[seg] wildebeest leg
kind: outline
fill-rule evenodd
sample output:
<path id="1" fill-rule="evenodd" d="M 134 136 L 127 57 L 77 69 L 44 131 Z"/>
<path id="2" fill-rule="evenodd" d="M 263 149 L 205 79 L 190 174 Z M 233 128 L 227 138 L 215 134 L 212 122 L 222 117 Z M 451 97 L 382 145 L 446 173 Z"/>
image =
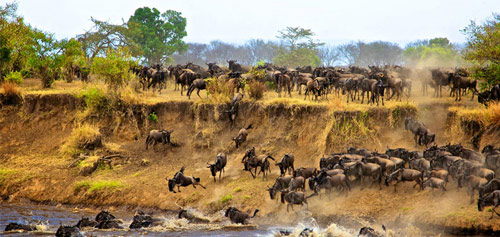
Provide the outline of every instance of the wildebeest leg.
<path id="1" fill-rule="evenodd" d="M 201 184 L 202 183 L 196 182 L 197 185 L 199 185 L 204 189 L 206 189 L 206 187 Z M 193 185 L 194 187 L 194 182 Z"/>
<path id="2" fill-rule="evenodd" d="M 176 184 L 178 189 L 178 192 L 182 192 L 180 190 L 180 185 Z"/>
<path id="3" fill-rule="evenodd" d="M 219 182 L 221 182 L 222 169 L 221 171 L 220 169 L 219 174 Z M 215 177 L 214 176 L 214 178 L 215 178 Z"/>

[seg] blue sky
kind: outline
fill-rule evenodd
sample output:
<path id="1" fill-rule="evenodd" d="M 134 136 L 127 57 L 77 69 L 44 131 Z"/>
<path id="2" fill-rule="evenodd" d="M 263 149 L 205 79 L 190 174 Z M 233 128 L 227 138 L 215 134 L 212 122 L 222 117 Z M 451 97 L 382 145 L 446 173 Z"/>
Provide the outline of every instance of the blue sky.
<path id="1" fill-rule="evenodd" d="M 187 18 L 187 36 L 184 41 L 207 43 L 214 39 L 235 43 L 242 43 L 251 38 L 261 38 L 267 40 L 275 40 L 278 31 L 288 26 L 298 26 L 312 29 L 316 34 L 315 38 L 330 45 L 360 40 L 367 42 L 380 40 L 396 42 L 403 46 L 407 43 L 419 39 L 427 39 L 437 37 L 446 37 L 453 42 L 464 43 L 466 38 L 460 31 L 472 20 L 482 22 L 494 12 L 500 12 L 500 0 L 411 0 L 380 0 L 306 1 L 289 0 L 285 1 L 267 0 L 238 1 L 232 0 L 181 0 L 177 1 L 169 0 L 158 1 L 150 0 L 123 0 L 119 1 L 109 0 L 87 0 L 83 1 L 69 0 L 19 0 L 18 14 L 25 16 L 26 22 L 38 28 L 55 33 L 57 38 L 68 38 L 84 32 L 91 27 L 90 16 L 117 24 L 127 20 L 137 8 L 147 6 L 156 8 L 163 12 L 168 9 L 179 11 Z"/>

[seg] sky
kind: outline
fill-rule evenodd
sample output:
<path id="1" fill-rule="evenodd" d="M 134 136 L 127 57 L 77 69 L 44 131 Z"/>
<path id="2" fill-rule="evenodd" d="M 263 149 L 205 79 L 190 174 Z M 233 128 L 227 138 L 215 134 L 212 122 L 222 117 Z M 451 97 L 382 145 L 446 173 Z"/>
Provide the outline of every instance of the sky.
<path id="1" fill-rule="evenodd" d="M 289 0 L 255 0 L 247 1 L 225 0 L 117 0 L 19 0 L 18 14 L 24 16 L 26 22 L 38 28 L 55 34 L 58 39 L 71 38 L 88 30 L 92 27 L 91 17 L 117 24 L 127 21 L 137 8 L 146 6 L 154 7 L 163 12 L 169 9 L 179 11 L 187 20 L 187 37 L 183 38 L 187 42 L 207 43 L 214 40 L 240 44 L 250 39 L 277 40 L 278 31 L 288 26 L 309 28 L 316 34 L 314 38 L 325 43 L 335 45 L 359 40 L 367 42 L 379 40 L 395 42 L 403 46 L 412 41 L 437 37 L 446 37 L 456 43 L 462 43 L 466 41 L 465 35 L 460 30 L 464 28 L 473 20 L 483 22 L 495 12 L 500 12 L 500 0 L 341 0 L 320 1 L 312 0 L 307 1 Z"/>

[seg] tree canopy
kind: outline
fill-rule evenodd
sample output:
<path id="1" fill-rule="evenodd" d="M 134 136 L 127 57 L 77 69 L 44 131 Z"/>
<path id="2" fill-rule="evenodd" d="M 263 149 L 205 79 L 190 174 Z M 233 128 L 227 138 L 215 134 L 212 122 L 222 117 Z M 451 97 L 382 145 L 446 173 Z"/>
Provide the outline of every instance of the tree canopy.
<path id="1" fill-rule="evenodd" d="M 277 55 L 273 58 L 273 62 L 279 65 L 283 65 L 291 67 L 302 66 L 307 65 L 318 66 L 322 63 L 317 55 L 317 50 L 319 46 L 323 45 L 323 43 L 317 42 L 312 39 L 314 33 L 310 29 L 306 29 L 299 27 L 287 27 L 285 30 L 279 31 L 279 35 L 277 36 L 281 41 L 281 45 L 277 47 Z"/>
<path id="2" fill-rule="evenodd" d="M 500 14 L 495 13 L 491 18 L 481 25 L 473 21 L 462 31 L 467 35 L 467 46 L 465 50 L 464 57 L 472 65 L 473 76 L 482 80 L 481 87 L 484 88 L 488 88 L 496 84 L 500 84 Z"/>
<path id="3" fill-rule="evenodd" d="M 182 40 L 187 34 L 185 29 L 186 27 L 186 18 L 182 17 L 180 12 L 169 10 L 163 13 L 155 8 L 144 7 L 142 8 L 138 8 L 135 12 L 129 19 L 126 25 L 128 26 L 127 37 L 139 46 L 137 49 L 132 48 L 132 55 L 143 58 L 145 62 L 149 64 L 160 63 L 166 63 L 170 61 L 170 56 L 176 52 L 181 52 L 187 49 L 187 45 Z"/>

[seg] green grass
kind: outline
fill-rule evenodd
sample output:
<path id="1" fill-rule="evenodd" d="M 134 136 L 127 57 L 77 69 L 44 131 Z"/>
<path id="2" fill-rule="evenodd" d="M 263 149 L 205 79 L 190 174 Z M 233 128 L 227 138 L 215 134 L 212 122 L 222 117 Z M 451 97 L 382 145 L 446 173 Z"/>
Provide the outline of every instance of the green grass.
<path id="1" fill-rule="evenodd" d="M 108 190 L 117 190 L 125 186 L 119 181 L 115 181 L 111 180 L 107 181 L 102 180 L 100 181 L 81 181 L 76 184 L 74 188 L 76 192 L 78 192 L 85 189 L 86 190 L 90 193 L 95 192 L 93 191 Z"/>
<path id="2" fill-rule="evenodd" d="M 5 178 L 15 172 L 14 171 L 14 170 L 6 168 L 0 168 L 0 183 L 2 183 Z"/>
<path id="3" fill-rule="evenodd" d="M 228 195 L 222 197 L 220 201 L 222 202 L 220 203 L 225 203 L 231 200 L 232 200 L 233 197 L 232 194 L 228 194 Z"/>
<path id="4" fill-rule="evenodd" d="M 241 192 L 242 190 L 242 188 L 238 187 L 237 186 L 234 190 L 234 192 Z"/>

